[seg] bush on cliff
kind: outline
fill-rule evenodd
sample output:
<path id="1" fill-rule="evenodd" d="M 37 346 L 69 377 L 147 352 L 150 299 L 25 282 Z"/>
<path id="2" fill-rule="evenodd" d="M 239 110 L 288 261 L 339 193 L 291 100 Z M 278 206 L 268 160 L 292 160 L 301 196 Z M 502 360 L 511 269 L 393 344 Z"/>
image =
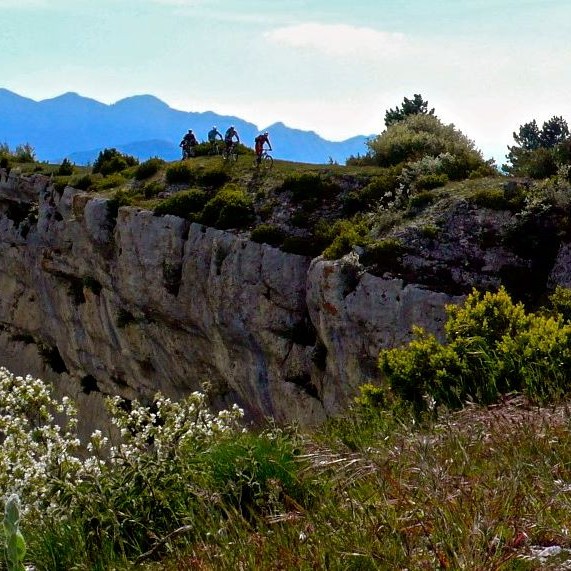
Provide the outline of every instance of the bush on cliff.
<path id="1" fill-rule="evenodd" d="M 366 223 L 361 220 L 339 220 L 331 225 L 319 225 L 317 235 L 331 242 L 323 251 L 323 259 L 330 260 L 338 259 L 352 251 L 353 246 L 362 246 L 366 244 L 370 241 L 369 234 L 369 229 Z"/>
<path id="2" fill-rule="evenodd" d="M 137 165 L 138 161 L 135 157 L 122 153 L 114 148 L 106 148 L 98 154 L 98 156 L 93 164 L 92 171 L 94 174 L 99 173 L 105 176 L 111 174 L 120 172 L 130 167 Z"/>
<path id="3" fill-rule="evenodd" d="M 83 175 L 76 178 L 69 179 L 69 185 L 76 189 L 81 190 L 87 191 L 93 188 L 95 181 L 94 177 L 88 174 Z"/>
<path id="4" fill-rule="evenodd" d="M 466 299 L 463 305 L 451 305 L 447 307 L 448 318 L 445 328 L 447 343 L 441 343 L 432 335 L 419 328 L 414 330 L 414 338 L 406 347 L 384 350 L 380 353 L 379 364 L 394 393 L 421 409 L 431 402 L 459 408 L 468 400 L 483 403 L 495 402 L 502 394 L 519 390 L 535 401 L 559 398 L 571 389 L 571 324 L 558 312 L 527 313 L 521 303 L 514 304 L 503 287 L 497 293 L 480 293 L 474 290 Z M 560 291 L 556 299 L 568 299 Z"/>
<path id="5" fill-rule="evenodd" d="M 269 224 L 260 224 L 253 229 L 250 236 L 250 239 L 255 242 L 268 244 L 277 247 L 282 244 L 286 236 L 285 232 L 279 227 Z"/>
<path id="6" fill-rule="evenodd" d="M 287 175 L 278 191 L 283 192 L 289 191 L 292 195 L 292 202 L 297 203 L 310 201 L 314 206 L 328 196 L 331 197 L 340 191 L 339 187 L 335 184 L 322 178 L 319 174 L 306 173 Z"/>
<path id="7" fill-rule="evenodd" d="M 149 178 L 154 175 L 162 169 L 165 164 L 164 160 L 157 157 L 153 157 L 143 162 L 138 165 L 135 171 L 134 178 L 140 181 Z"/>
<path id="8" fill-rule="evenodd" d="M 165 174 L 167 184 L 191 184 L 194 180 L 194 175 L 193 170 L 187 162 L 183 161 L 179 161 L 170 164 L 167 168 Z"/>
<path id="9" fill-rule="evenodd" d="M 74 166 L 69 159 L 65 158 L 64 158 L 62 162 L 59 166 L 55 174 L 59 176 L 68 176 L 73 174 L 74 170 Z"/>
<path id="10" fill-rule="evenodd" d="M 475 147 L 474 143 L 452 125 L 447 125 L 443 123 L 435 116 L 427 114 L 414 114 L 406 117 L 400 121 L 390 125 L 386 130 L 377 137 L 368 142 L 369 151 L 376 164 L 386 167 L 418 161 L 427 156 L 436 157 L 442 154 L 449 154 L 455 161 L 453 173 L 445 172 L 450 178 L 457 179 L 466 178 L 470 173 L 487 165 L 481 154 Z"/>
<path id="11" fill-rule="evenodd" d="M 254 211 L 252 198 L 242 189 L 236 185 L 227 185 L 220 190 L 217 194 L 206 203 L 200 217 L 200 222 L 207 225 L 222 229 L 237 228 L 246 228 L 254 221 Z"/>
<path id="12" fill-rule="evenodd" d="M 509 147 L 508 164 L 503 166 L 503 169 L 512 175 L 529 177 L 538 179 L 547 178 L 556 174 L 560 165 L 571 165 L 571 139 L 567 122 L 561 116 L 553 116 L 539 128 L 535 120 L 521 125 L 517 133 L 512 133 L 516 144 Z"/>
<path id="13" fill-rule="evenodd" d="M 197 213 L 201 212 L 208 200 L 208 196 L 202 189 L 190 189 L 192 190 L 177 192 L 157 205 L 154 210 L 154 215 L 162 215 L 169 214 L 188 219 L 194 218 Z"/>

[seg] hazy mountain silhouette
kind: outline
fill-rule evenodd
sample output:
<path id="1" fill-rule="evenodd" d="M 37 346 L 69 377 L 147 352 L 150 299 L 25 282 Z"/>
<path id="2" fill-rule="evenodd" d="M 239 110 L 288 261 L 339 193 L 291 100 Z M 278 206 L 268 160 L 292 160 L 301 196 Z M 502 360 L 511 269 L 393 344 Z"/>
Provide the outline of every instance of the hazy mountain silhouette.
<path id="1" fill-rule="evenodd" d="M 139 95 L 123 99 L 110 105 L 72 93 L 66 93 L 55 98 L 37 101 L 20 96 L 8 90 L 0 88 L 0 140 L 13 148 L 20 144 L 29 143 L 34 147 L 38 159 L 57 163 L 66 157 L 78 164 L 92 162 L 103 148 L 113 147 L 142 159 L 158 156 L 170 161 L 180 157 L 179 141 L 190 127 L 200 140 L 205 140 L 207 132 L 215 124 L 222 133 L 231 123 L 235 126 L 244 144 L 252 147 L 254 138 L 259 131 L 257 126 L 237 117 L 221 115 L 211 112 L 186 112 L 173 109 L 156 97 L 149 95 Z M 280 122 L 265 128 L 269 131 L 276 158 L 315 163 L 325 163 L 331 160 L 342 163 L 351 155 L 364 154 L 366 136 L 357 136 L 341 142 L 328 141 L 315 133 L 289 128 Z"/>

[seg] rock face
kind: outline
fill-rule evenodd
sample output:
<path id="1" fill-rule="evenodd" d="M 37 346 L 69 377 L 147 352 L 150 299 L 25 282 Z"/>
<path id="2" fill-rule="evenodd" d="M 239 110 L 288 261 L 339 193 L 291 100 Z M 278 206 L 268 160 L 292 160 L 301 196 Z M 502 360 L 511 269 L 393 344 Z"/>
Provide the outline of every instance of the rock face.
<path id="1" fill-rule="evenodd" d="M 288 254 L 270 246 L 257 244 L 238 234 L 193 224 L 173 216 L 156 217 L 150 212 L 131 207 L 114 208 L 113 202 L 68 187 L 59 193 L 45 175 L 22 176 L 1 171 L 0 186 L 0 364 L 19 374 L 29 373 L 52 381 L 59 392 L 73 396 L 78 401 L 85 434 L 103 421 L 103 395 L 118 394 L 128 399 L 150 400 L 157 390 L 177 399 L 208 382 L 215 407 L 238 402 L 254 422 L 270 415 L 279 422 L 317 423 L 345 407 L 359 385 L 377 376 L 376 361 L 379 349 L 408 341 L 413 323 L 440 334 L 445 316 L 444 305 L 462 299 L 387 276 L 379 278 L 364 271 L 355 254 L 334 262 Z"/>

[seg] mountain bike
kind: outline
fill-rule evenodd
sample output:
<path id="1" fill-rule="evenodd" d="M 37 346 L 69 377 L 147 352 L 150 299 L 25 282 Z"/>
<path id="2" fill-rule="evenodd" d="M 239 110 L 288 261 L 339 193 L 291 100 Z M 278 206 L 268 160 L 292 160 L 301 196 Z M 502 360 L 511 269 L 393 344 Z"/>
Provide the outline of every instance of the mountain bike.
<path id="1" fill-rule="evenodd" d="M 225 147 L 222 152 L 222 156 L 224 160 L 228 160 L 230 162 L 236 162 L 238 157 L 236 147 L 236 143 L 231 143 L 233 144 L 229 147 Z"/>
<path id="2" fill-rule="evenodd" d="M 269 153 L 267 149 L 264 149 L 261 155 L 259 162 L 257 158 L 254 161 L 254 167 L 260 167 L 267 170 L 271 169 L 273 166 L 273 157 Z"/>
<path id="3" fill-rule="evenodd" d="M 217 156 L 221 154 L 221 144 L 223 144 L 219 141 L 215 140 L 215 141 L 209 143 L 210 145 L 209 155 L 213 156 Z"/>
<path id="4" fill-rule="evenodd" d="M 190 146 L 184 146 L 186 147 L 182 147 L 182 160 L 186 160 L 195 156 L 195 151 L 194 147 Z"/>

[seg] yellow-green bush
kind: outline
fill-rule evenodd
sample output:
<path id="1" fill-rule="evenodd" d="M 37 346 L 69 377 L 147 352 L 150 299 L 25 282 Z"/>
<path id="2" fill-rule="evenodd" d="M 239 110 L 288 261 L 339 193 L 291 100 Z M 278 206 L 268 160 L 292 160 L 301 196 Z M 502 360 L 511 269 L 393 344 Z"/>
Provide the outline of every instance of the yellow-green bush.
<path id="1" fill-rule="evenodd" d="M 137 180 L 143 180 L 149 178 L 155 174 L 165 165 L 165 161 L 162 159 L 157 157 L 153 157 L 139 164 L 136 169 L 133 177 Z"/>
<path id="2" fill-rule="evenodd" d="M 251 224 L 254 218 L 253 202 L 250 196 L 242 189 L 235 185 L 228 185 L 223 188 L 212 198 L 205 205 L 201 215 L 200 220 L 203 224 L 214 226 L 221 229 L 236 228 L 244 228 Z"/>
<path id="3" fill-rule="evenodd" d="M 445 326 L 446 343 L 441 343 L 433 336 L 419 328 L 415 328 L 413 340 L 406 347 L 382 350 L 379 357 L 379 365 L 396 394 L 420 408 L 430 402 L 452 406 L 460 406 L 467 400 L 485 403 L 493 402 L 502 394 L 512 391 L 522 391 L 532 399 L 540 401 L 560 396 L 570 388 L 571 374 L 571 324 L 559 314 L 550 315 L 543 312 L 527 313 L 521 303 L 513 303 L 506 290 L 502 288 L 496 293 L 489 292 L 482 294 L 474 290 L 466 299 L 463 305 L 451 305 L 447 307 L 448 320 Z"/>
<path id="4" fill-rule="evenodd" d="M 481 154 L 475 147 L 474 143 L 460 131 L 451 124 L 447 125 L 443 123 L 435 116 L 427 114 L 411 115 L 396 123 L 391 125 L 377 137 L 368 142 L 369 152 L 379 166 L 388 166 L 417 161 L 426 156 L 435 157 L 444 153 L 449 153 L 454 159 L 454 172 L 445 172 L 449 177 L 455 179 L 465 178 L 470 172 L 478 169 L 486 164 Z"/>
<path id="5" fill-rule="evenodd" d="M 274 225 L 268 224 L 261 224 L 252 230 L 250 237 L 252 241 L 259 243 L 265 243 L 276 247 L 282 244 L 286 236 L 285 232 L 280 228 Z"/>
<path id="6" fill-rule="evenodd" d="M 167 184 L 191 184 L 194 180 L 194 172 L 186 162 L 180 161 L 173 163 L 167 167 L 165 175 Z"/>
<path id="7" fill-rule="evenodd" d="M 183 218 L 189 218 L 194 214 L 200 213 L 208 199 L 207 193 L 199 189 L 192 189 L 187 191 L 177 192 L 157 205 L 154 210 L 154 214 L 158 216 L 169 214 Z"/>
<path id="8" fill-rule="evenodd" d="M 331 226 L 328 226 L 327 232 L 323 232 L 323 225 L 320 227 L 322 231 L 317 233 L 319 237 L 331 240 L 331 243 L 327 246 L 323 252 L 323 258 L 330 260 L 338 259 L 350 252 L 353 246 L 363 246 L 369 242 L 369 233 L 367 225 L 363 222 L 347 220 L 339 220 Z"/>

